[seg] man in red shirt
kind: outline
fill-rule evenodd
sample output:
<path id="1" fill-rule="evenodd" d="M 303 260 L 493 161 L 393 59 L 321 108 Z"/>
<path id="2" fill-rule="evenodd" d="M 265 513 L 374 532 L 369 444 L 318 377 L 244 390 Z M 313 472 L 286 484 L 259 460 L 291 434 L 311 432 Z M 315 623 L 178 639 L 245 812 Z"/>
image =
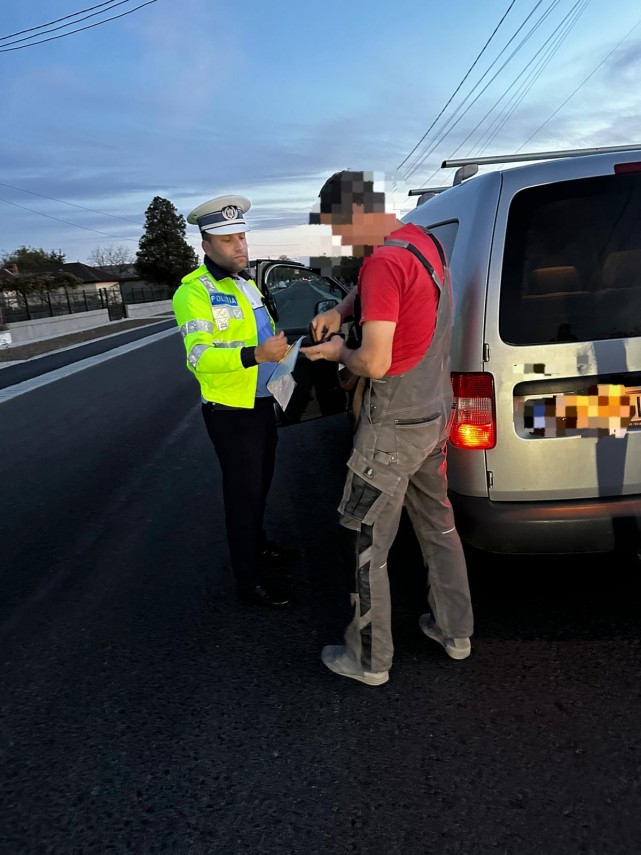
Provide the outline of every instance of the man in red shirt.
<path id="1" fill-rule="evenodd" d="M 452 400 L 449 359 L 452 319 L 452 296 L 445 254 L 434 237 L 412 224 L 404 225 L 385 209 L 384 193 L 375 192 L 372 173 L 345 171 L 334 174 L 320 190 L 320 213 L 310 215 L 310 222 L 329 224 L 334 234 L 357 255 L 365 257 L 357 285 L 336 307 L 316 316 L 311 324 L 315 345 L 300 350 L 311 360 L 322 359 L 338 362 L 366 382 L 343 497 L 339 507 L 340 523 L 351 535 L 350 552 L 356 563 L 353 597 L 354 616 L 345 633 L 344 644 L 324 647 L 320 658 L 332 672 L 372 685 L 387 683 L 393 657 L 390 593 L 386 559 L 397 532 L 403 507 L 407 509 L 427 568 L 429 609 L 418 621 L 423 633 L 440 644 L 452 659 L 460 660 L 470 656 L 473 619 L 466 563 L 447 494 L 446 447 L 451 422 Z M 356 313 L 360 345 L 351 349 L 338 334 L 343 323 Z"/>

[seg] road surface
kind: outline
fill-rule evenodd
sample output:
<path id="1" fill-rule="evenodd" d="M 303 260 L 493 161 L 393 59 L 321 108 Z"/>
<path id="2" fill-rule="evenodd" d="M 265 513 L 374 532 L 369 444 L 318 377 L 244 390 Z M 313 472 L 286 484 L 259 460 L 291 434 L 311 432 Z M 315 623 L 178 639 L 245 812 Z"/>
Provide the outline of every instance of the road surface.
<path id="1" fill-rule="evenodd" d="M 162 334 L 76 365 L 84 370 L 41 377 L 32 387 L 7 387 L 0 403 L 0 651 L 0 851 L 9 855 L 36 853 L 264 853 L 500 855 L 630 855 L 641 851 L 641 728 L 640 585 L 638 565 L 630 559 L 470 559 L 476 626 L 471 658 L 455 663 L 420 633 L 416 620 L 424 607 L 424 578 L 416 546 L 404 523 L 390 558 L 396 654 L 389 684 L 375 688 L 337 677 L 324 668 L 318 655 L 324 643 L 339 642 L 348 611 L 336 540 L 336 510 L 350 438 L 343 415 L 282 429 L 269 521 L 269 533 L 301 549 L 303 557 L 291 573 L 298 606 L 278 613 L 243 607 L 235 601 L 225 542 L 218 471 L 199 411 L 196 383 L 186 371 L 180 338 Z"/>

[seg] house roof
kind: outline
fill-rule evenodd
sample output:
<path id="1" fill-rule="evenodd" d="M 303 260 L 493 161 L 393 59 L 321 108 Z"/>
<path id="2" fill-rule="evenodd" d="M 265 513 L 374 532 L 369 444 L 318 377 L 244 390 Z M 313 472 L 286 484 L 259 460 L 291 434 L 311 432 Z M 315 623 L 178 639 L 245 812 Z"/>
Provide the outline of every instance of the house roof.
<path id="1" fill-rule="evenodd" d="M 47 264 L 25 270 L 18 270 L 17 276 L 48 273 L 53 274 L 63 272 L 71 274 L 76 277 L 84 284 L 95 283 L 107 283 L 112 284 L 118 280 L 118 276 L 110 272 L 97 267 L 93 267 L 80 262 L 72 262 L 70 263 L 55 263 Z M 4 271 L 11 276 L 11 271 Z"/>
<path id="2" fill-rule="evenodd" d="M 60 269 L 75 276 L 85 283 L 110 282 L 112 283 L 117 280 L 117 277 L 101 268 L 96 267 L 92 267 L 83 263 L 77 262 L 63 264 Z"/>
<path id="3" fill-rule="evenodd" d="M 104 265 L 100 269 L 111 276 L 115 279 L 125 280 L 128 279 L 139 279 L 134 263 L 122 263 L 124 264 Z"/>

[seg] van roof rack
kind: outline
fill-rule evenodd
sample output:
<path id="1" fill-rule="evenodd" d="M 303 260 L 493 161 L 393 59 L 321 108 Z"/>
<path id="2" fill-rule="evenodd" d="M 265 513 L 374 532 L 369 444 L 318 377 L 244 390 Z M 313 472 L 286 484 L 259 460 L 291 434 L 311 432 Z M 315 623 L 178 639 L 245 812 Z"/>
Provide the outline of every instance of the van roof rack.
<path id="1" fill-rule="evenodd" d="M 417 196 L 419 197 L 416 202 L 416 207 L 418 207 L 427 201 L 445 190 L 449 189 L 449 187 L 444 186 L 442 187 L 435 187 L 419 189 L 412 189 L 408 192 L 408 196 Z"/>
<path id="2" fill-rule="evenodd" d="M 441 168 L 456 167 L 463 167 L 467 165 L 483 165 L 503 163 L 521 162 L 583 156 L 600 153 L 636 151 L 641 150 L 641 145 L 636 145 L 617 146 L 543 152 L 473 158 L 444 160 L 441 164 Z"/>
<path id="3" fill-rule="evenodd" d="M 419 196 L 428 193 L 433 194 L 437 194 L 449 188 L 450 187 L 445 186 L 441 187 L 434 187 L 415 189 L 410 189 L 408 192 L 408 196 Z"/>
<path id="4" fill-rule="evenodd" d="M 461 166 L 454 175 L 453 186 L 460 184 L 466 179 L 475 175 L 478 171 L 478 166 L 473 161 Z M 441 187 L 434 187 L 418 189 L 412 189 L 408 191 L 408 196 L 421 196 L 417 202 L 417 206 L 433 196 L 450 188 L 446 186 Z"/>

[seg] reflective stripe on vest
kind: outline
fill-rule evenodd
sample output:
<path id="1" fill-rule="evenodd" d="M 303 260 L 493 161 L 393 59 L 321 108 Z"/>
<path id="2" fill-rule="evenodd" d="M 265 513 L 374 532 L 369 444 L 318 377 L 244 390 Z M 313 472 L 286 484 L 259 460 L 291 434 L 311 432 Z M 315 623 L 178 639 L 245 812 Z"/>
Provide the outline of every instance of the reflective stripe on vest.
<path id="1" fill-rule="evenodd" d="M 181 336 L 184 338 L 191 333 L 198 332 L 204 332 L 213 334 L 213 325 L 212 321 L 201 319 L 194 319 L 196 320 L 191 320 L 184 324 L 180 329 Z"/>
<path id="2" fill-rule="evenodd" d="M 203 353 L 208 349 L 213 348 L 240 348 L 245 346 L 245 342 L 241 340 L 242 341 L 214 341 L 211 345 L 199 344 L 195 344 L 190 350 L 187 357 L 190 364 L 195 368 Z"/>

